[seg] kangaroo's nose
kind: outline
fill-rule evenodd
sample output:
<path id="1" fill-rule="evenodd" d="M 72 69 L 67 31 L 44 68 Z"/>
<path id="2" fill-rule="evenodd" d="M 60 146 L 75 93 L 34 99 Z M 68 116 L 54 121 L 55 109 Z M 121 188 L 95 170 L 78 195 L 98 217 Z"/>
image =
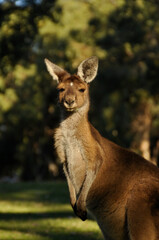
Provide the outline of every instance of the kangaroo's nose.
<path id="1" fill-rule="evenodd" d="M 70 98 L 69 99 L 65 99 L 65 103 L 70 106 L 74 104 L 73 103 L 76 101 L 74 99 Z"/>

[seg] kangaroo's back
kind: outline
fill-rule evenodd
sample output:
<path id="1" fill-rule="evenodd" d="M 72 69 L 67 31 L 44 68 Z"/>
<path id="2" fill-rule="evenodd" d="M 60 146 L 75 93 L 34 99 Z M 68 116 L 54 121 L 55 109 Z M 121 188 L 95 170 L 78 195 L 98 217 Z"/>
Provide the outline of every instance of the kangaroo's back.
<path id="1" fill-rule="evenodd" d="M 101 229 L 106 240 L 159 240 L 159 172 L 158 168 L 136 154 L 115 144 L 101 136 L 99 132 L 92 126 L 88 120 L 89 102 L 89 84 L 96 76 L 98 65 L 98 61 L 96 57 L 92 57 L 83 61 L 79 66 L 76 74 L 72 75 L 48 60 L 45 60 L 47 68 L 53 79 L 57 81 L 58 100 L 61 110 L 61 120 L 55 134 L 55 146 L 63 167 L 67 180 L 69 188 L 71 204 L 74 210 L 75 214 L 83 220 L 87 220 L 87 209 L 93 214 Z"/>
<path id="2" fill-rule="evenodd" d="M 113 143 L 104 138 L 102 144 L 105 150 L 105 157 L 93 183 L 89 191 L 87 199 L 87 207 L 94 215 L 106 239 L 135 239 L 133 240 L 142 239 L 150 239 L 154 240 L 159 239 L 159 171 L 157 167 L 138 155 Z"/>

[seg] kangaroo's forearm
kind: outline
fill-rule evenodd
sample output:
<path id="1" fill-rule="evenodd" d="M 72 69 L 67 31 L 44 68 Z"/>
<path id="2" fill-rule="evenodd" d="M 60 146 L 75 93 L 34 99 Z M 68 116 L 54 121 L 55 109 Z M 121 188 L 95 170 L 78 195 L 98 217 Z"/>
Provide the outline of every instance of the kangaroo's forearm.
<path id="1" fill-rule="evenodd" d="M 67 171 L 66 164 L 67 163 L 63 164 L 63 167 L 64 171 L 67 181 L 69 190 L 70 198 L 70 202 L 73 209 L 74 209 L 76 202 L 76 196 L 75 189 L 71 181 Z"/>

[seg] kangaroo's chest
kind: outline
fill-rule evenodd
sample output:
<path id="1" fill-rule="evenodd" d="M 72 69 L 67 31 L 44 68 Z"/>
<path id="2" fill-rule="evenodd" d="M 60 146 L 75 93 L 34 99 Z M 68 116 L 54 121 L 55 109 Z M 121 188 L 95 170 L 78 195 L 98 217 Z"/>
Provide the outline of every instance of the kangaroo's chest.
<path id="1" fill-rule="evenodd" d="M 84 158 L 84 153 L 81 140 L 79 140 L 73 131 L 68 130 L 62 131 L 62 129 L 58 129 L 55 139 L 55 143 L 59 157 L 60 157 L 61 161 L 66 163 L 66 169 L 70 179 L 74 186 L 77 194 L 78 194 L 84 180 L 86 172 L 85 173 L 86 170 Z"/>

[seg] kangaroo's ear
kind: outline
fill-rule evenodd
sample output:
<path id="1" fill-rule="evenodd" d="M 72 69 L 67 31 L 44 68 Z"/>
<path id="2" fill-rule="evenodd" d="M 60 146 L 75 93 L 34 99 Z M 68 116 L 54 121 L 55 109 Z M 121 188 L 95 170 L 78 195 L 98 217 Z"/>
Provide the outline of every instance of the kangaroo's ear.
<path id="1" fill-rule="evenodd" d="M 95 56 L 93 56 L 83 61 L 82 62 L 79 66 L 78 69 L 77 74 L 81 79 L 87 83 L 91 82 L 96 76 L 98 68 L 98 58 Z"/>
<path id="2" fill-rule="evenodd" d="M 60 80 L 64 75 L 68 75 L 70 74 L 65 71 L 65 70 L 58 66 L 53 63 L 47 59 L 45 58 L 44 60 L 48 71 L 53 78 L 53 79 L 57 81 L 58 84 Z"/>

